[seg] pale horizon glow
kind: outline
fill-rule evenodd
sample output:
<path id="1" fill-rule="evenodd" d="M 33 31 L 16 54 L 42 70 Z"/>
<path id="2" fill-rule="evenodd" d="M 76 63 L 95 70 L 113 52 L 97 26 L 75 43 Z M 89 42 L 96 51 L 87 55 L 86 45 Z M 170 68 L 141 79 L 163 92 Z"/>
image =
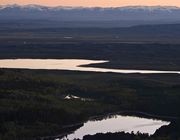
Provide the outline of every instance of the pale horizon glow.
<path id="1" fill-rule="evenodd" d="M 165 1 L 159 0 L 95 0 L 97 1 L 93 0 L 1 0 L 0 3 L 0 5 L 14 4 L 23 5 L 34 4 L 38 5 L 51 6 L 71 6 L 78 7 L 76 6 L 91 7 L 115 7 L 132 6 L 175 6 L 180 7 L 180 1 L 178 0 L 163 0 Z"/>

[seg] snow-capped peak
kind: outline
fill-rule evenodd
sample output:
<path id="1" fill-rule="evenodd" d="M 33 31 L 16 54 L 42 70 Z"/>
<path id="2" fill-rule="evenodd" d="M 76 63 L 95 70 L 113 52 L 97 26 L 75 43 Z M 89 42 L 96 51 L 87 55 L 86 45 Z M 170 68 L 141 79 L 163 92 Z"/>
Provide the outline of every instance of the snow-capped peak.
<path id="1" fill-rule="evenodd" d="M 16 8 L 30 10 L 37 10 L 42 11 L 47 8 L 46 6 L 34 5 L 32 4 L 28 5 L 24 5 L 20 6 L 22 5 L 12 4 L 14 5 L 4 5 L 0 6 L 0 10 L 4 9 L 8 9 L 6 8 L 11 9 Z"/>
<path id="2" fill-rule="evenodd" d="M 32 4 L 28 5 L 24 5 L 20 6 L 22 5 L 12 4 L 14 5 L 0 5 L 0 10 L 8 8 L 16 8 L 30 10 L 36 10 L 40 11 L 47 10 L 56 10 L 54 11 L 63 10 L 61 9 L 66 10 L 76 10 L 74 9 L 78 10 L 83 9 L 94 10 L 96 9 L 105 11 L 104 10 L 113 10 L 130 11 L 140 10 L 147 11 L 154 11 L 158 10 L 161 11 L 165 11 L 180 10 L 180 8 L 175 6 L 133 6 L 117 7 L 108 7 L 104 8 L 100 7 L 78 7 L 64 6 L 60 6 L 52 7 L 37 5 Z"/>

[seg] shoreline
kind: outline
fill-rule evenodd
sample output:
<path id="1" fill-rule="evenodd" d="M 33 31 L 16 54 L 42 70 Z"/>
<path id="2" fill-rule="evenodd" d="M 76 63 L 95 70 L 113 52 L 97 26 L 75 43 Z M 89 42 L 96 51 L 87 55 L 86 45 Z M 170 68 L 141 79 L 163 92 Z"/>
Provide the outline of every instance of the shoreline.
<path id="1" fill-rule="evenodd" d="M 83 126 L 84 123 L 91 120 L 100 120 L 104 118 L 106 118 L 117 115 L 126 116 L 136 117 L 143 118 L 151 119 L 156 120 L 168 121 L 171 123 L 168 126 L 174 121 L 178 120 L 178 117 L 168 116 L 166 116 L 156 115 L 144 112 L 138 111 L 119 111 L 117 112 L 113 112 L 106 114 L 98 115 L 90 117 L 86 120 L 81 122 L 70 125 L 63 126 L 62 129 L 70 129 L 74 127 Z M 64 133 L 54 136 L 50 136 L 40 137 L 41 140 L 53 140 L 57 138 L 61 138 L 60 139 L 69 134 L 73 133 L 75 131 L 69 131 L 71 132 Z"/>

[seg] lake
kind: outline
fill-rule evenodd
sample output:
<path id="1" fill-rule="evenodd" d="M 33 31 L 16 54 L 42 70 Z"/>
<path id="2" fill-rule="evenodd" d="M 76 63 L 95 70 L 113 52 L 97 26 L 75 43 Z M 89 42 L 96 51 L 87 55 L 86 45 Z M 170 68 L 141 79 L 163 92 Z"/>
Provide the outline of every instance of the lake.
<path id="1" fill-rule="evenodd" d="M 97 133 L 103 133 L 112 132 L 110 133 L 119 132 L 127 132 L 131 133 L 132 132 L 136 133 L 138 132 L 142 133 L 146 133 L 150 135 L 154 134 L 156 130 L 162 126 L 171 124 L 170 123 L 170 122 L 159 120 L 155 120 L 151 119 L 143 118 L 128 116 L 117 115 L 113 115 L 113 116 L 99 120 L 90 120 L 84 123 L 83 126 L 78 129 L 72 133 L 67 135 L 67 137 L 62 138 L 72 140 L 76 138 L 82 139 L 84 135 L 93 135 Z M 167 71 L 145 70 L 137 70 L 115 69 L 102 68 L 92 67 L 83 67 L 82 65 L 94 64 L 105 63 L 110 62 L 106 60 L 96 60 L 74 59 L 3 59 L 1 60 L 0 61 L 0 68 L 7 68 L 28 69 L 36 69 L 57 70 L 66 70 L 79 71 L 100 72 L 125 73 L 139 73 L 150 74 L 154 73 L 159 74 L 163 73 L 166 74 L 180 74 L 180 72 L 178 71 Z M 75 99 L 79 99 L 81 98 L 73 95 L 69 95 L 64 98 L 67 100 L 71 99 L 71 98 Z"/>
<path id="2" fill-rule="evenodd" d="M 142 133 L 146 133 L 150 135 L 154 134 L 156 130 L 162 126 L 171 124 L 170 123 L 170 122 L 160 120 L 143 118 L 130 116 L 114 115 L 110 116 L 110 117 L 99 120 L 91 120 L 84 123 L 84 125 L 72 133 L 62 138 L 58 138 L 54 140 L 72 140 L 76 138 L 82 139 L 84 135 L 93 135 L 97 133 L 105 133 L 109 132 L 113 133 L 118 132 L 126 132 L 130 133 L 132 132 L 136 133 L 138 132 Z"/>
<path id="3" fill-rule="evenodd" d="M 8 68 L 27 69 L 37 69 L 56 70 L 65 70 L 80 71 L 99 72 L 103 72 L 122 73 L 133 73 L 152 74 L 174 74 L 180 74 L 180 71 L 167 71 L 149 70 L 137 70 L 119 69 L 100 68 L 94 67 L 84 67 L 81 65 L 97 64 L 102 63 L 106 63 L 110 61 L 104 60 L 95 60 L 77 59 L 1 59 L 0 62 L 0 68 Z"/>

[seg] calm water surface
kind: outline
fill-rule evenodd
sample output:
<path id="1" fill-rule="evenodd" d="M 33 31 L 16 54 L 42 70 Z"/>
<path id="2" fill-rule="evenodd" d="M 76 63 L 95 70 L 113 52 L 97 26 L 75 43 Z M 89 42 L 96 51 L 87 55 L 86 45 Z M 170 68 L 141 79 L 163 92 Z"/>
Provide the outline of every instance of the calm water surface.
<path id="1" fill-rule="evenodd" d="M 80 65 L 96 64 L 101 63 L 105 63 L 110 61 L 100 60 L 94 60 L 76 59 L 3 59 L 1 60 L 0 61 L 0 68 L 10 68 L 29 69 L 39 69 L 58 70 L 65 70 L 80 71 L 99 72 L 103 72 L 122 73 L 139 73 L 152 74 L 154 73 L 159 74 L 163 73 L 170 74 L 180 74 L 180 71 L 167 71 L 149 70 L 136 70 L 118 69 L 99 68 L 91 67 L 83 67 Z"/>
<path id="2" fill-rule="evenodd" d="M 68 140 L 66 139 L 72 140 L 76 138 L 82 139 L 84 135 L 93 135 L 97 133 L 105 133 L 109 132 L 113 133 L 118 132 L 127 132 L 131 133 L 132 132 L 136 133 L 139 132 L 143 133 L 147 133 L 150 135 L 154 134 L 156 130 L 162 126 L 171 124 L 170 123 L 170 122 L 158 120 L 149 119 L 136 117 L 128 116 L 115 115 L 105 119 L 93 121 L 89 121 L 85 123 L 84 124 L 81 128 L 78 129 L 73 133 L 66 136 L 61 139 L 55 139 L 58 140 Z"/>

